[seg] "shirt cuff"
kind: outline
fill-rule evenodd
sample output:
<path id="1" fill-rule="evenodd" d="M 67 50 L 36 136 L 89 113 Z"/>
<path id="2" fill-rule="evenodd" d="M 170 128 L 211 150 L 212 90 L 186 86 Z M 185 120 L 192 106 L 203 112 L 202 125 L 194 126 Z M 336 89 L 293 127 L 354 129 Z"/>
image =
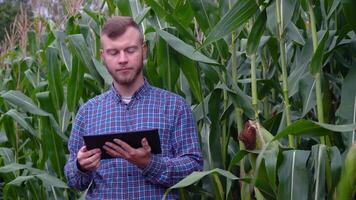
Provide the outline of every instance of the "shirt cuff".
<path id="1" fill-rule="evenodd" d="M 69 170 L 74 174 L 71 174 L 75 177 L 77 176 L 82 178 L 82 180 L 86 180 L 83 182 L 90 182 L 92 180 L 94 173 L 91 171 L 81 171 L 78 167 L 78 162 L 79 161 L 75 160 L 71 167 L 73 169 Z"/>
<path id="2" fill-rule="evenodd" d="M 156 178 L 160 177 L 161 173 L 165 171 L 167 167 L 165 162 L 164 162 L 163 158 L 158 156 L 159 155 L 152 155 L 150 162 L 143 170 L 142 173 L 143 175 L 152 178 Z"/>

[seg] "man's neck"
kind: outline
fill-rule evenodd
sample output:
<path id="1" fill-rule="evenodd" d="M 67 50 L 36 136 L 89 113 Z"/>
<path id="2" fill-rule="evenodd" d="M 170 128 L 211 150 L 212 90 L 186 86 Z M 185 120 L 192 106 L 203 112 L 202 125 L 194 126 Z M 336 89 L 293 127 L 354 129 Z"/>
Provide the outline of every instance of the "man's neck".
<path id="1" fill-rule="evenodd" d="M 133 82 L 135 83 L 129 84 L 120 84 L 116 82 L 114 82 L 114 87 L 117 92 L 122 96 L 127 97 L 131 97 L 144 83 L 144 79 L 140 79 L 140 80 Z"/>

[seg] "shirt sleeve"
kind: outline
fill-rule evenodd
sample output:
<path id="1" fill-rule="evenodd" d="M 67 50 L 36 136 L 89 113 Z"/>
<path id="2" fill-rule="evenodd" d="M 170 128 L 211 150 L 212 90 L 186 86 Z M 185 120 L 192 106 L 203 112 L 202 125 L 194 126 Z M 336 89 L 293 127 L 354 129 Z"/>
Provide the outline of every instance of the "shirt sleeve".
<path id="1" fill-rule="evenodd" d="M 83 172 L 78 169 L 77 162 L 77 153 L 79 150 L 84 144 L 82 137 L 85 131 L 85 122 L 83 112 L 84 114 L 84 110 L 82 107 L 78 112 L 76 116 L 75 122 L 72 129 L 71 135 L 68 142 L 68 147 L 70 155 L 64 169 L 65 174 L 69 186 L 81 191 L 87 189 L 93 179 L 94 175 L 94 172 Z"/>
<path id="2" fill-rule="evenodd" d="M 196 125 L 191 111 L 186 102 L 178 111 L 175 116 L 175 122 L 171 138 L 174 155 L 173 157 L 163 157 L 160 155 L 152 155 L 151 160 L 148 166 L 144 168 L 142 172 L 146 179 L 153 183 L 162 185 L 166 187 L 170 187 L 177 183 L 182 179 L 189 175 L 194 171 L 201 171 L 203 168 L 203 161 L 200 148 L 198 139 L 198 135 Z"/>

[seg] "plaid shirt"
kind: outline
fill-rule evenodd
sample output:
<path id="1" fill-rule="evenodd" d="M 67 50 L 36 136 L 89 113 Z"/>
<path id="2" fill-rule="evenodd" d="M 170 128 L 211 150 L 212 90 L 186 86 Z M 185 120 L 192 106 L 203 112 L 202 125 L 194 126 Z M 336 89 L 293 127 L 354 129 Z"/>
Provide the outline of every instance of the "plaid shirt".
<path id="1" fill-rule="evenodd" d="M 120 96 L 112 86 L 110 90 L 90 100 L 81 107 L 78 112 L 76 118 L 68 144 L 70 155 L 69 159 L 65 167 L 65 172 L 69 186 L 73 187 L 79 190 L 84 190 L 90 186 L 86 199 L 161 199 L 166 189 L 179 181 L 194 171 L 202 170 L 203 161 L 198 141 L 196 126 L 190 109 L 183 98 L 164 90 L 150 86 L 146 80 L 144 84 L 134 94 L 130 103 L 126 104 L 122 101 Z M 142 170 L 122 158 L 108 159 L 101 160 L 100 168 L 93 172 L 82 172 L 77 168 L 76 161 L 77 152 L 84 144 L 82 136 L 85 135 L 104 134 L 142 130 L 158 129 L 160 138 L 162 153 L 158 155 L 152 154 L 151 161 L 147 167 Z M 177 199 L 177 193 L 171 192 L 166 199 Z"/>

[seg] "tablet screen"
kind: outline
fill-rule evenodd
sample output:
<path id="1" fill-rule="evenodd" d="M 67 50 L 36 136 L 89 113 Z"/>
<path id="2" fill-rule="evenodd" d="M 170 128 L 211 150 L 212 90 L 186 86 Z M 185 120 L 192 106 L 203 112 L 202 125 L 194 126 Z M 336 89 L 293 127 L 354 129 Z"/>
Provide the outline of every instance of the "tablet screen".
<path id="1" fill-rule="evenodd" d="M 83 136 L 84 141 L 87 148 L 89 150 L 96 148 L 100 148 L 102 152 L 101 160 L 102 159 L 107 159 L 114 158 L 107 154 L 106 151 L 102 148 L 106 141 L 107 142 L 113 142 L 114 139 L 119 139 L 125 142 L 134 148 L 138 148 L 142 147 L 141 142 L 143 138 L 146 138 L 150 147 L 151 147 L 151 153 L 156 154 L 160 154 L 161 152 L 160 141 L 158 132 L 157 128 L 153 130 L 144 130 L 131 132 L 115 133 L 111 134 L 93 135 L 87 135 Z"/>

